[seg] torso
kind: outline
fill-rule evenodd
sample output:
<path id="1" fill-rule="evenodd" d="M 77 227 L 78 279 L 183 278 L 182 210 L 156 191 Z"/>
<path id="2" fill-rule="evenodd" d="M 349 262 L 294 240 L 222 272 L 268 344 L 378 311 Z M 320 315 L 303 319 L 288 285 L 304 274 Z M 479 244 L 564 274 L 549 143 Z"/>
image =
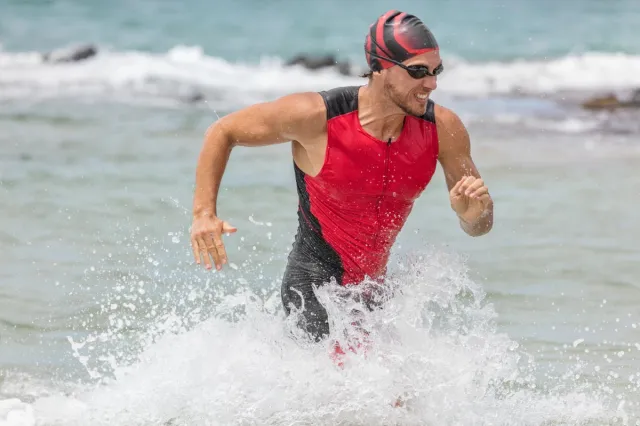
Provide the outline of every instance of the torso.
<path id="1" fill-rule="evenodd" d="M 298 261 L 321 264 L 315 275 L 335 278 L 340 284 L 360 283 L 365 277 L 378 278 L 384 275 L 390 251 L 417 198 L 429 183 L 435 171 L 439 148 L 433 102 L 429 101 L 426 114 L 422 117 L 406 116 L 399 138 L 391 143 L 377 139 L 363 129 L 358 116 L 358 87 L 344 87 L 321 93 L 326 106 L 326 132 L 322 137 L 326 140 L 306 144 L 305 148 L 295 142 L 293 148 L 295 173 L 300 202 L 298 234 L 290 258 L 290 268 Z"/>

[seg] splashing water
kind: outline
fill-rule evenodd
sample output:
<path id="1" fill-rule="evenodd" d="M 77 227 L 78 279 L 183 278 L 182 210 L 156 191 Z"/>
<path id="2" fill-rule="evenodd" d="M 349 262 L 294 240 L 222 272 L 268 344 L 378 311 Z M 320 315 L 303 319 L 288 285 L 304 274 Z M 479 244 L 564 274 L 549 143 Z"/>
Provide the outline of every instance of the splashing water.
<path id="1" fill-rule="evenodd" d="M 610 424 L 616 418 L 605 397 L 568 383 L 565 376 L 554 380 L 547 375 L 543 386 L 536 382 L 536 364 L 507 336 L 497 332 L 496 314 L 481 288 L 471 280 L 459 258 L 434 250 L 399 262 L 396 273 L 382 286 L 371 283 L 346 288 L 333 285 L 322 286 L 316 292 L 331 318 L 331 337 L 315 345 L 295 326 L 299 313 L 284 318 L 277 287 L 267 292 L 254 291 L 248 286 L 214 286 L 208 280 L 203 287 L 187 286 L 186 295 L 177 304 L 178 284 L 158 302 L 152 297 L 154 283 L 133 273 L 124 276 L 113 297 L 102 308 L 111 320 L 108 330 L 69 340 L 73 352 L 95 382 L 67 392 L 49 393 L 29 403 L 14 398 L 0 401 L 0 426 L 55 425 L 264 425 L 515 424 Z M 333 358 L 335 341 L 345 348 L 361 346 L 353 351 L 346 350 L 340 367 Z M 134 349 L 123 350 L 126 339 L 135 341 Z M 149 319 L 142 330 L 137 325 L 141 318 Z"/>

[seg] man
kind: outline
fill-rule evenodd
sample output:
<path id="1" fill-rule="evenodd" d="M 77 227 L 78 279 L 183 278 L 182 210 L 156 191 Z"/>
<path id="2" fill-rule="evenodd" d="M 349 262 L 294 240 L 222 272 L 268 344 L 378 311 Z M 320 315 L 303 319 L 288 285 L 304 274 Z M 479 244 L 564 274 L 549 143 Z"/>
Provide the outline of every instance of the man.
<path id="1" fill-rule="evenodd" d="M 221 234 L 235 232 L 236 228 L 219 218 L 216 201 L 221 179 L 232 148 L 239 145 L 252 147 L 291 141 L 296 182 L 299 199 L 298 230 L 282 283 L 282 301 L 288 315 L 291 308 L 304 306 L 302 327 L 317 341 L 330 334 L 326 310 L 315 297 L 313 288 L 335 280 L 342 285 L 361 283 L 364 279 L 383 280 L 390 251 L 412 208 L 414 202 L 431 180 L 439 160 L 443 169 L 450 194 L 450 205 L 459 218 L 462 229 L 471 236 L 480 236 L 491 230 L 493 222 L 493 202 L 471 158 L 468 132 L 456 114 L 429 99 L 442 68 L 438 45 L 431 31 L 415 16 L 392 10 L 379 17 L 371 26 L 365 42 L 365 55 L 370 68 L 368 84 L 360 87 L 343 87 L 317 93 L 294 93 L 272 101 L 251 106 L 223 117 L 208 129 L 197 166 L 191 241 L 196 262 L 211 268 L 210 256 L 218 270 L 228 261 Z"/>

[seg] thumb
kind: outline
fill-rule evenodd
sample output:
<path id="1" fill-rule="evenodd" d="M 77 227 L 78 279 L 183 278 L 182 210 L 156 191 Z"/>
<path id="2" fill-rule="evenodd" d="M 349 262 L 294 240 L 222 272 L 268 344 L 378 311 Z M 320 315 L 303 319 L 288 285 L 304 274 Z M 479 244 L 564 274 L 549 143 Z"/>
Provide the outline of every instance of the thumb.
<path id="1" fill-rule="evenodd" d="M 224 233 L 235 233 L 237 230 L 238 229 L 232 226 L 232 225 L 225 221 L 223 222 L 222 231 Z"/>

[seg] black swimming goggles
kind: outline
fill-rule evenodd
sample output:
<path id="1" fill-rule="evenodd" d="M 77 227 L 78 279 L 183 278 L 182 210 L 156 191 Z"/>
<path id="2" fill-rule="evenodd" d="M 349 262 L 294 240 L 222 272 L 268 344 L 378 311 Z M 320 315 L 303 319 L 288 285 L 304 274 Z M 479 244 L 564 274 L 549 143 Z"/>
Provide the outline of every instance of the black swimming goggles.
<path id="1" fill-rule="evenodd" d="M 430 71 L 428 67 L 424 65 L 413 65 L 407 66 L 399 62 L 389 58 L 380 56 L 372 53 L 371 51 L 367 53 L 373 57 L 387 61 L 395 64 L 406 70 L 411 77 L 415 79 L 421 79 L 427 76 L 436 76 L 440 74 L 443 70 L 443 64 L 441 63 L 431 71 Z"/>

